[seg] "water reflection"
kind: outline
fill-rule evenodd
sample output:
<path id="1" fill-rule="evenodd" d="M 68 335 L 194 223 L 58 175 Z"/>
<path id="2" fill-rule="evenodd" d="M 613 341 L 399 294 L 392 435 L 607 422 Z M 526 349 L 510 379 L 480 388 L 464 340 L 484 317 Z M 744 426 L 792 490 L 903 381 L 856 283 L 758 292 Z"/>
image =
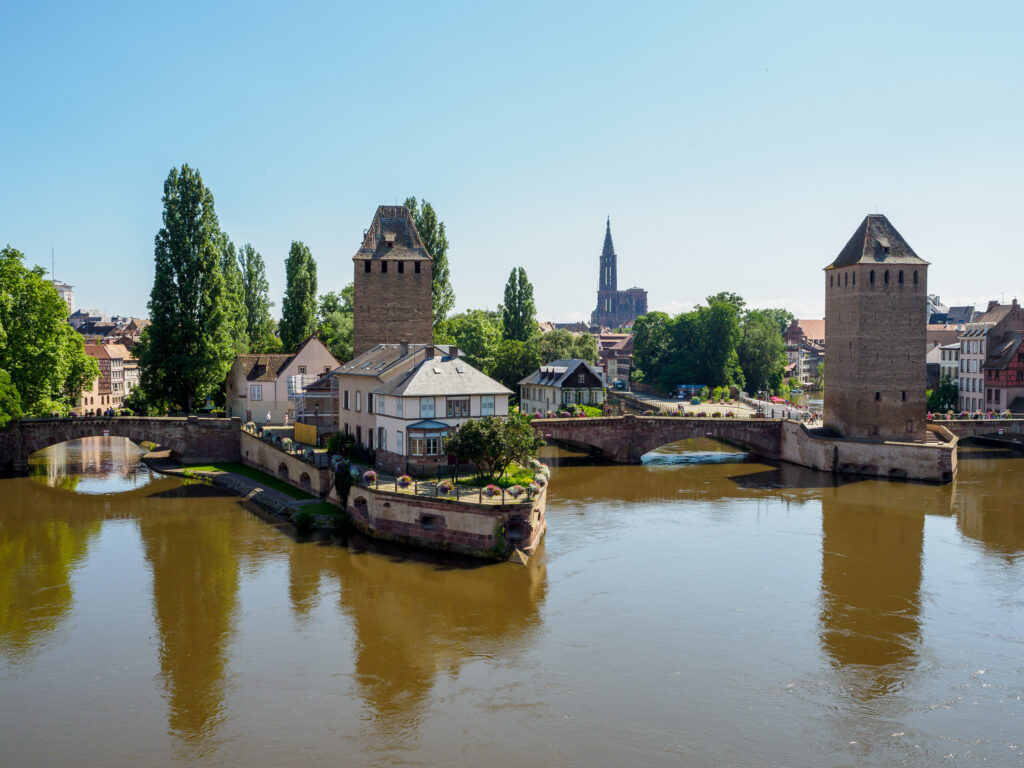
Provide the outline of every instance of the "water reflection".
<path id="1" fill-rule="evenodd" d="M 1018 452 L 998 448 L 967 446 L 960 449 L 959 459 L 962 468 L 974 469 L 980 465 L 988 469 L 983 482 L 969 481 L 963 492 L 956 495 L 955 510 L 958 526 L 965 535 L 983 544 L 988 551 L 1005 557 L 1012 561 L 1024 551 L 1024 493 L 1020 492 L 1021 476 L 1024 472 L 1024 457 Z"/>
<path id="2" fill-rule="evenodd" d="M 90 437 L 61 443 L 36 452 L 29 459 L 30 477 L 53 487 L 76 492 L 97 494 L 122 492 L 138 488 L 153 480 L 153 475 L 146 465 L 139 460 L 146 451 L 126 438 L 116 437 Z"/>

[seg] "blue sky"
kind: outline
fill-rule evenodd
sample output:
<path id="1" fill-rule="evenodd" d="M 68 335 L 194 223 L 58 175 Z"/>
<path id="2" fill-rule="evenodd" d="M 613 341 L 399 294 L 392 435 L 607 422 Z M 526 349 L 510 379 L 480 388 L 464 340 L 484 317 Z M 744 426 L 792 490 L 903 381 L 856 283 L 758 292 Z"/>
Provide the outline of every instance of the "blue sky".
<path id="1" fill-rule="evenodd" d="M 587 319 L 594 306 L 605 216 L 611 215 L 621 287 L 644 286 L 652 308 L 679 312 L 720 290 L 737 291 L 753 306 L 785 306 L 804 318 L 823 314 L 823 273 L 867 212 L 884 212 L 931 267 L 928 290 L 955 304 L 1024 296 L 1024 45 L 1024 3 L 384 3 L 7 3 L 0 6 L 0 238 L 47 268 L 54 248 L 57 277 L 76 285 L 76 304 L 118 314 L 145 314 L 153 273 L 153 238 L 160 225 L 162 183 L 172 165 L 196 166 L 213 192 L 222 226 L 237 244 L 251 242 L 264 256 L 278 313 L 289 242 L 305 240 L 318 262 L 321 291 L 339 289 L 352 279 L 351 258 L 378 204 L 400 202 L 409 194 L 430 200 L 447 225 L 457 309 L 497 306 L 510 269 L 522 264 L 535 285 L 539 319 Z"/>

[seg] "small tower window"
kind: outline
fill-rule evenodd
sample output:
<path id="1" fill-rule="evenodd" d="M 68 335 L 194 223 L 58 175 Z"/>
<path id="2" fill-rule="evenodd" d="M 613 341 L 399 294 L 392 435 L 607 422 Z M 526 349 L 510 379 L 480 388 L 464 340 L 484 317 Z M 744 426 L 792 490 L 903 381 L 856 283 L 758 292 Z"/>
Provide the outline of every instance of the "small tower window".
<path id="1" fill-rule="evenodd" d="M 874 286 L 875 280 L 875 274 L 873 270 L 871 270 L 869 274 L 869 283 Z"/>
<path id="2" fill-rule="evenodd" d="M 906 401 L 907 397 L 906 396 L 906 391 L 902 391 L 901 394 L 901 399 L 904 401 Z"/>
<path id="3" fill-rule="evenodd" d="M 914 285 L 918 285 L 918 271 L 914 269 L 913 276 L 913 281 Z"/>
<path id="4" fill-rule="evenodd" d="M 881 397 L 880 396 L 881 392 L 877 391 L 875 393 L 875 399 L 876 401 L 880 401 Z"/>
<path id="5" fill-rule="evenodd" d="M 364 272 L 366 273 L 370 273 L 371 271 L 371 264 L 370 260 L 365 260 L 364 263 Z"/>
<path id="6" fill-rule="evenodd" d="M 388 262 L 386 261 L 381 261 L 381 273 L 385 275 L 388 271 Z"/>
<path id="7" fill-rule="evenodd" d="M 844 273 L 844 287 L 848 287 L 849 283 L 849 277 L 848 273 Z"/>
<path id="8" fill-rule="evenodd" d="M 889 284 L 890 280 L 889 279 L 889 272 L 887 269 L 884 273 L 884 282 L 885 284 Z"/>
<path id="9" fill-rule="evenodd" d="M 415 262 L 415 273 L 419 274 L 421 271 L 421 264 L 419 261 Z"/>
<path id="10" fill-rule="evenodd" d="M 898 282 L 899 286 L 904 284 L 904 274 L 902 270 L 901 269 L 898 273 Z"/>
<path id="11" fill-rule="evenodd" d="M 854 272 L 852 276 L 852 285 L 855 286 L 856 286 L 856 272 Z"/>
<path id="12" fill-rule="evenodd" d="M 398 273 L 402 274 L 403 272 L 404 274 L 404 262 L 399 260 L 398 265 Z"/>
<path id="13" fill-rule="evenodd" d="M 832 288 L 833 286 L 833 277 L 830 273 L 829 278 L 829 287 Z"/>

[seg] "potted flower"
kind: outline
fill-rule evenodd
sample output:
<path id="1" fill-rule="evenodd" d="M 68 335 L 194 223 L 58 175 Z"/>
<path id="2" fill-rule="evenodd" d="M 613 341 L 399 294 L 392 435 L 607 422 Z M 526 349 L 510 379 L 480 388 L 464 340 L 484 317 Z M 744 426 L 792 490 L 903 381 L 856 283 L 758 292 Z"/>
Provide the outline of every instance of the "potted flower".
<path id="1" fill-rule="evenodd" d="M 453 481 L 446 479 L 438 483 L 436 487 L 439 493 L 443 495 L 451 495 L 454 491 L 455 487 Z"/>
<path id="2" fill-rule="evenodd" d="M 292 448 L 293 442 L 291 438 L 286 437 L 280 440 L 281 449 L 286 452 L 290 452 Z"/>
<path id="3" fill-rule="evenodd" d="M 256 426 L 254 422 L 250 421 L 245 424 L 245 430 L 251 434 L 255 432 Z"/>
<path id="4" fill-rule="evenodd" d="M 482 489 L 483 495 L 489 498 L 493 497 L 501 493 L 501 489 L 497 486 L 493 484 L 489 484 Z"/>
<path id="5" fill-rule="evenodd" d="M 513 498 L 517 498 L 524 492 L 524 488 L 517 484 L 511 486 L 507 489 L 507 493 L 513 497 Z"/>
<path id="6" fill-rule="evenodd" d="M 542 487 L 539 483 L 535 481 L 530 483 L 529 488 L 530 492 L 534 494 L 539 494 Z"/>
<path id="7" fill-rule="evenodd" d="M 547 479 L 543 473 L 537 473 L 534 477 L 534 481 L 539 487 L 543 488 L 547 483 Z"/>
<path id="8" fill-rule="evenodd" d="M 362 478 L 364 484 L 369 485 L 376 483 L 377 479 L 377 475 L 374 470 L 370 469 L 363 473 Z"/>
<path id="9" fill-rule="evenodd" d="M 406 474 L 404 474 L 396 479 L 396 485 L 401 488 L 406 488 L 410 486 L 413 482 L 413 478 Z"/>
<path id="10" fill-rule="evenodd" d="M 311 448 L 307 448 L 304 452 L 303 456 L 306 461 L 311 463 L 314 461 L 315 451 Z"/>

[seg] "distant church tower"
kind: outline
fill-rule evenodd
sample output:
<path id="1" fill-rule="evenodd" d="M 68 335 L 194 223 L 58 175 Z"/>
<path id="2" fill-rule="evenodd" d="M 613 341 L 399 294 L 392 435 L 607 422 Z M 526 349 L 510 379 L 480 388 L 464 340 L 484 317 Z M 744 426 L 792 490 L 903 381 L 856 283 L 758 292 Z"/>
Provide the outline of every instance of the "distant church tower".
<path id="1" fill-rule="evenodd" d="M 354 256 L 353 351 L 355 357 L 380 343 L 432 343 L 432 257 L 427 251 L 406 206 L 379 206 L 361 246 Z"/>
<path id="2" fill-rule="evenodd" d="M 597 306 L 591 317 L 591 324 L 616 328 L 632 323 L 638 316 L 647 313 L 647 292 L 639 288 L 633 288 L 623 291 L 617 290 L 617 256 L 615 252 L 610 231 L 610 216 L 606 223 L 606 230 L 600 262 Z"/>
<path id="3" fill-rule="evenodd" d="M 868 215 L 835 260 L 825 270 L 826 310 L 826 351 L 823 423 L 844 437 L 889 440 L 915 439 L 926 433 L 926 360 L 927 262 L 919 258 L 883 214 Z"/>

